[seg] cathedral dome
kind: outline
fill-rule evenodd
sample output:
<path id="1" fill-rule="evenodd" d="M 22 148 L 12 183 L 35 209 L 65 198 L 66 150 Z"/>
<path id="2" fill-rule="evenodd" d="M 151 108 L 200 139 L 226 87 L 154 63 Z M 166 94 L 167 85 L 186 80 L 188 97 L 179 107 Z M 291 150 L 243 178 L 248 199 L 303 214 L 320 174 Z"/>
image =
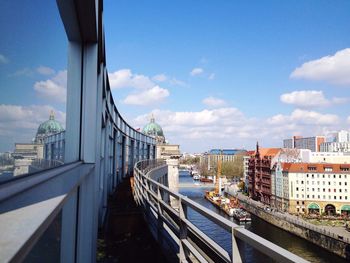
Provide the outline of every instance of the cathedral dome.
<path id="1" fill-rule="evenodd" d="M 55 120 L 53 112 L 52 111 L 48 120 L 39 125 L 39 127 L 37 131 L 36 137 L 41 137 L 52 134 L 61 132 L 64 130 L 61 124 Z"/>
<path id="2" fill-rule="evenodd" d="M 142 132 L 147 135 L 152 136 L 157 136 L 164 137 L 163 131 L 160 125 L 156 123 L 154 118 L 153 115 L 150 121 L 151 122 L 146 125 L 145 125 Z"/>

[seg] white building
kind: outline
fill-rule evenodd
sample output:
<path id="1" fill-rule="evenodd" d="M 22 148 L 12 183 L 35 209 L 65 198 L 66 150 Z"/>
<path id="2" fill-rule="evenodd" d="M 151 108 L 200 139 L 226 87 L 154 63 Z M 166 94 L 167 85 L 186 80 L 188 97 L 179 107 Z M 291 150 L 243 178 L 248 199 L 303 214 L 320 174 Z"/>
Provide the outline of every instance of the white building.
<path id="1" fill-rule="evenodd" d="M 272 172 L 273 189 L 272 194 L 272 205 L 281 210 L 286 210 L 292 213 L 314 213 L 339 214 L 343 213 L 350 214 L 350 164 L 302 163 L 279 163 L 274 168 Z"/>
<path id="2" fill-rule="evenodd" d="M 336 133 L 336 142 L 340 143 L 349 142 L 350 142 L 350 132 L 343 130 L 342 130 Z"/>

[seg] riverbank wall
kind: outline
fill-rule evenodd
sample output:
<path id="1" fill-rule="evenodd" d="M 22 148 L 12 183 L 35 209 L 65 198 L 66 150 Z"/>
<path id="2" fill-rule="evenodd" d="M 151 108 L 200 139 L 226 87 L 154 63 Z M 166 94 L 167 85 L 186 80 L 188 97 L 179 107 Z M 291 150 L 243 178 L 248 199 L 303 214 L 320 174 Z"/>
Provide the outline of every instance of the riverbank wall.
<path id="1" fill-rule="evenodd" d="M 266 211 L 261 207 L 255 204 L 254 201 L 238 196 L 241 205 L 249 212 L 255 215 L 269 223 L 293 234 L 300 237 L 305 239 L 317 245 L 350 261 L 350 240 L 341 236 L 339 236 L 321 229 L 315 226 L 305 223 L 300 220 L 294 220 L 283 215 L 276 215 L 276 213 Z"/>

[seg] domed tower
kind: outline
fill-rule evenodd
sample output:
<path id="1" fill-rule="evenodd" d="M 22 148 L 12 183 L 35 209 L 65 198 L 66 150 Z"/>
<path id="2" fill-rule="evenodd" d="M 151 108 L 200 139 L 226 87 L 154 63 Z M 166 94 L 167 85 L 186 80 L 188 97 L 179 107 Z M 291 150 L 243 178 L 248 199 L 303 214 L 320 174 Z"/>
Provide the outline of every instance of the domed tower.
<path id="1" fill-rule="evenodd" d="M 144 127 L 142 131 L 145 134 L 155 138 L 157 142 L 157 144 L 163 144 L 165 143 L 165 139 L 163 131 L 160 125 L 155 122 L 155 119 L 153 115 L 152 116 L 149 123 L 146 125 Z"/>
<path id="2" fill-rule="evenodd" d="M 41 124 L 40 124 L 36 134 L 35 141 L 37 143 L 41 144 L 44 142 L 44 138 L 50 135 L 64 131 L 64 130 L 61 124 L 55 120 L 54 114 L 53 111 L 51 111 L 49 119 Z"/>

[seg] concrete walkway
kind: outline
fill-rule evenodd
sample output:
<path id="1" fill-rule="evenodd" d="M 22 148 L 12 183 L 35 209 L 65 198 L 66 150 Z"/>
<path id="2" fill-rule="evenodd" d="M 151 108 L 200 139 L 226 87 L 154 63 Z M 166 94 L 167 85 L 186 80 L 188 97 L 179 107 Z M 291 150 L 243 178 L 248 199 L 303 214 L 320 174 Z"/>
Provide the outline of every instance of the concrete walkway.
<path id="1" fill-rule="evenodd" d="M 348 243 L 350 243 L 350 232 L 346 231 L 344 227 L 335 227 L 329 226 L 315 225 L 310 223 L 298 216 L 287 213 L 275 211 L 269 211 L 263 210 L 266 212 L 277 217 L 287 221 L 301 225 L 308 228 L 335 238 L 338 238 L 338 236 L 342 236 L 343 238 L 342 240 Z M 263 209 L 267 206 L 257 201 L 255 201 L 244 195 L 240 193 L 238 193 L 238 197 L 240 200 L 244 200 L 250 204 L 260 208 Z"/>
<path id="2" fill-rule="evenodd" d="M 98 262 L 106 263 L 117 262 L 138 262 L 167 262 L 160 248 L 150 232 L 146 223 L 144 220 L 141 208 L 137 207 L 131 192 L 130 180 L 127 177 L 117 188 L 115 193 L 109 202 L 109 210 L 106 227 L 103 233 L 100 234 L 98 254 L 99 254 L 99 258 Z"/>

